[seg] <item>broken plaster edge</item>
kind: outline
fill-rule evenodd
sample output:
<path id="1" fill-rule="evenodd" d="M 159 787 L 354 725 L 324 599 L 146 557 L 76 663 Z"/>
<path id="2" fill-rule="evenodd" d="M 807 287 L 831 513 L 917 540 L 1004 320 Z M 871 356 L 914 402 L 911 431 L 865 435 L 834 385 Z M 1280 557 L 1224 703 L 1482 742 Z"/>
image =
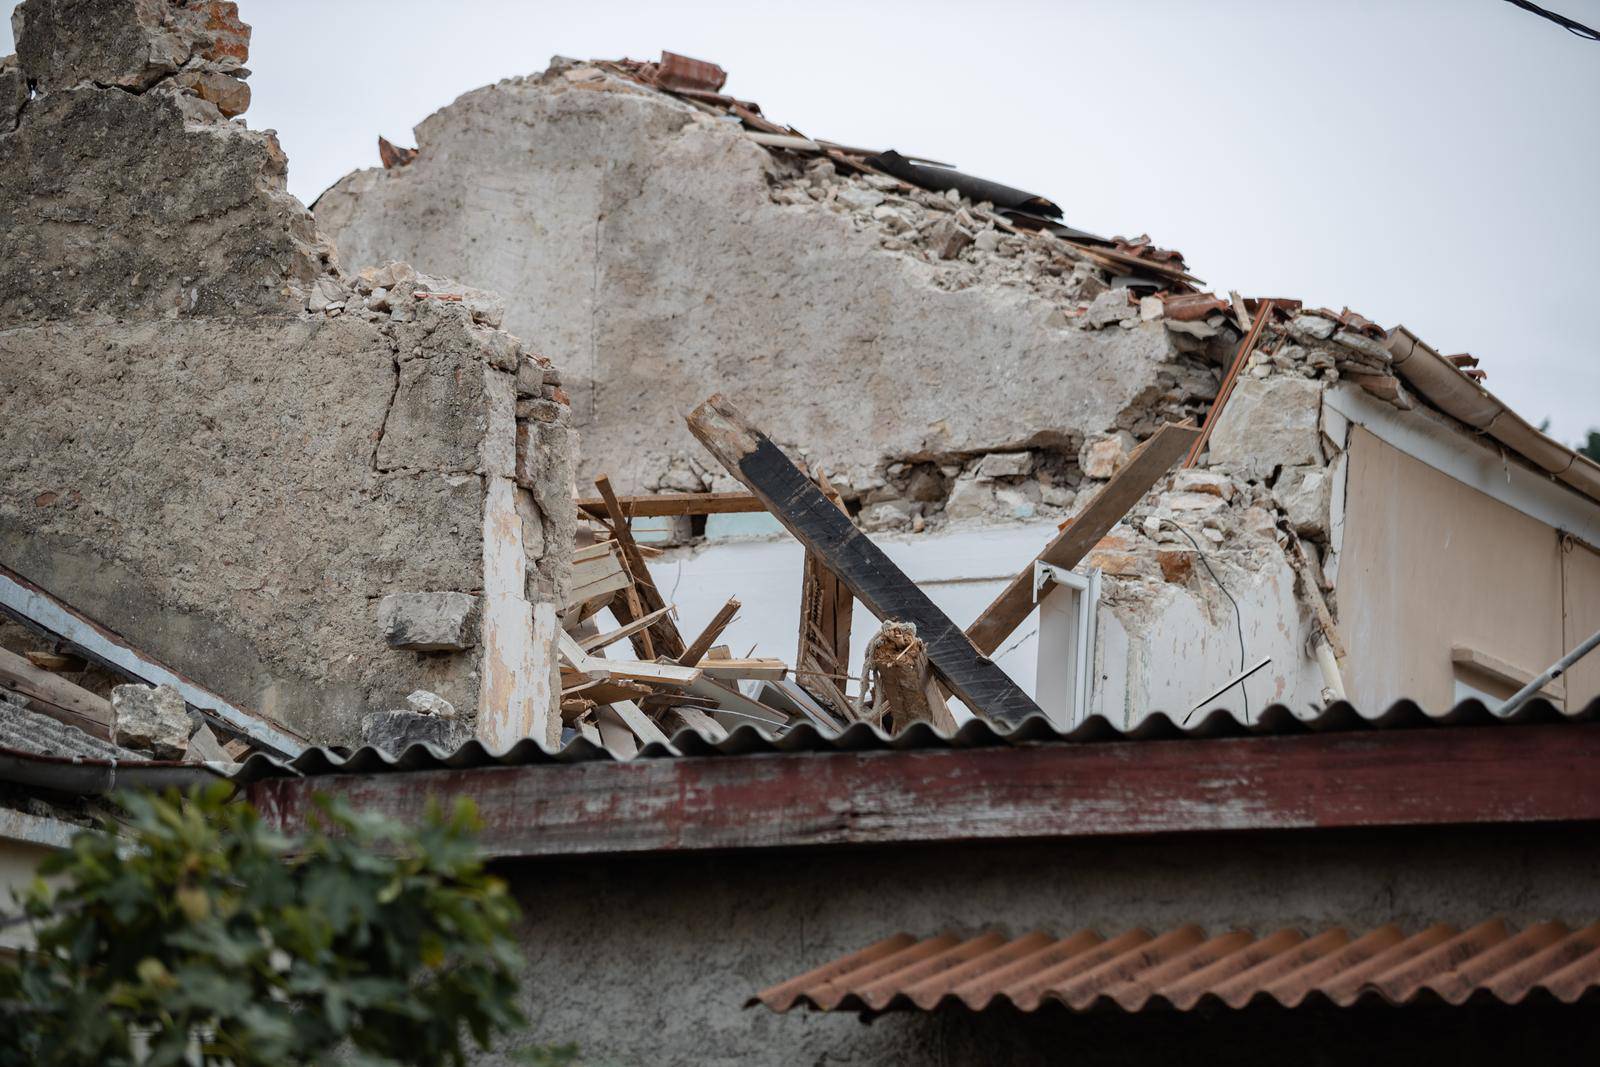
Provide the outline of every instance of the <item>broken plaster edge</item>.
<path id="1" fill-rule="evenodd" d="M 485 476 L 483 523 L 483 591 L 480 620 L 481 648 L 480 687 L 475 735 L 491 752 L 504 752 L 523 739 L 532 738 L 552 747 L 559 744 L 559 717 L 555 710 L 553 645 L 556 627 L 554 605 L 526 600 L 527 559 L 521 517 L 516 507 L 515 462 L 516 433 L 514 376 L 486 366 L 484 384 L 487 424 L 481 446 Z"/>

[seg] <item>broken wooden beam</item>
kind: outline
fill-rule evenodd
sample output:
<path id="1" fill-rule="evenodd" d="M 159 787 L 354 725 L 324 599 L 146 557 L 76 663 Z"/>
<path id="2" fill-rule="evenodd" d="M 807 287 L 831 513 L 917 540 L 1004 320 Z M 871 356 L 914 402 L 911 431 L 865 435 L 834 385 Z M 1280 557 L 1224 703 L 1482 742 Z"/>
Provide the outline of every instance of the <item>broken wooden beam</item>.
<path id="1" fill-rule="evenodd" d="M 804 553 L 798 646 L 795 662 L 798 682 L 813 699 L 848 722 L 856 718 L 856 708 L 848 696 L 844 677 L 848 672 L 853 603 L 849 589 L 833 575 L 813 551 Z M 842 511 L 846 511 L 842 498 L 833 488 L 822 471 L 817 474 L 818 488 Z"/>
<path id="2" fill-rule="evenodd" d="M 708 492 L 704 493 L 675 493 L 639 495 L 616 498 L 625 514 L 633 518 L 691 516 L 717 514 L 761 512 L 766 510 L 760 500 L 751 494 L 736 492 Z M 579 511 L 587 515 L 603 519 L 610 516 L 604 496 L 592 498 L 580 498 L 575 502 Z"/>
<path id="3" fill-rule="evenodd" d="M 25 657 L 0 647 L 0 684 L 21 693 L 37 706 L 37 710 L 103 740 L 111 740 L 115 716 L 110 702 L 58 675 L 33 664 Z"/>
<path id="4" fill-rule="evenodd" d="M 916 636 L 915 628 L 906 623 L 886 622 L 868 645 L 863 672 L 872 674 L 874 699 L 871 715 L 883 730 L 897 733 L 916 721 L 926 722 L 947 736 L 955 732 L 956 724 L 929 666 L 924 643 Z"/>
<path id="5" fill-rule="evenodd" d="M 609 632 L 584 637 L 578 642 L 585 652 L 595 652 L 603 649 L 621 639 L 626 638 L 648 627 L 674 609 L 674 605 L 667 605 L 660 609 L 639 617 Z"/>
<path id="6" fill-rule="evenodd" d="M 679 664 L 686 666 L 696 666 L 702 661 L 724 629 L 730 624 L 741 605 L 737 598 L 730 598 L 678 659 Z"/>
<path id="7" fill-rule="evenodd" d="M 658 611 L 666 606 L 650 575 L 642 554 L 632 536 L 628 518 L 605 475 L 600 475 L 595 483 L 605 504 L 613 536 L 622 550 L 624 561 L 632 578 L 640 604 L 639 609 L 632 612 L 635 618 Z M 684 652 L 685 645 L 669 615 L 664 615 L 640 633 L 648 636 L 650 647 L 646 654 L 650 659 L 659 654 L 675 658 Z"/>
<path id="8" fill-rule="evenodd" d="M 1201 433 L 1192 427 L 1166 423 L 1037 556 L 1035 560 L 1068 570 L 1077 565 L 1124 515 L 1195 442 Z M 965 631 L 979 651 L 990 655 L 1028 616 L 1034 608 L 1033 576 L 1034 566 L 1031 562 Z"/>
<path id="9" fill-rule="evenodd" d="M 927 645 L 929 661 L 945 683 L 975 713 L 997 721 L 1014 723 L 1041 712 L 1036 704 L 1007 674 L 974 647 L 963 632 L 765 435 L 755 428 L 727 399 L 717 393 L 688 415 L 689 429 L 724 466 L 759 496 L 781 523 L 824 563 L 881 621 L 910 621 Z"/>

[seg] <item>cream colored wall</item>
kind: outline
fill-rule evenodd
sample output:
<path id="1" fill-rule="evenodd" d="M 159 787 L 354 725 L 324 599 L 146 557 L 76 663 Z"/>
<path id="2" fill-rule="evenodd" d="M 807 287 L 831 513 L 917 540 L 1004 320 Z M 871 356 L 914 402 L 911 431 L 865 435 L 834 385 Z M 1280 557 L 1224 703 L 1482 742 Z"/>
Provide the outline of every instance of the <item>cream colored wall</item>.
<path id="1" fill-rule="evenodd" d="M 1564 593 L 1564 646 L 1570 649 L 1600 629 L 1600 551 L 1569 538 L 1562 544 L 1562 558 Z M 1574 666 L 1566 679 L 1568 708 L 1577 710 L 1600 695 L 1600 648 Z"/>
<path id="2" fill-rule="evenodd" d="M 1565 552 L 1559 532 L 1391 447 L 1360 427 L 1351 427 L 1344 538 L 1337 581 L 1338 617 L 1349 651 L 1345 669 L 1347 691 L 1356 706 L 1372 714 L 1407 696 L 1431 710 L 1446 709 L 1456 701 L 1452 646 L 1465 646 L 1536 675 L 1600 625 L 1600 558 L 1579 545 Z M 1579 707 L 1600 688 L 1600 663 L 1588 662 L 1570 677 L 1569 701 Z"/>

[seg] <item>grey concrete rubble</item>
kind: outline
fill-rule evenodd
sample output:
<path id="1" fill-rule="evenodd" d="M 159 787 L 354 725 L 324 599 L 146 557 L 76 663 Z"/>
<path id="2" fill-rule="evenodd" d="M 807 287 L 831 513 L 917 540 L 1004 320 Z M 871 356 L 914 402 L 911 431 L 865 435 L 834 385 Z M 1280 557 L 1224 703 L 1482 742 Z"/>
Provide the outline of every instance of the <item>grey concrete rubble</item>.
<path id="1" fill-rule="evenodd" d="M 174 760 L 183 758 L 189 737 L 195 726 L 188 715 L 182 695 L 173 686 L 163 685 L 153 687 L 140 684 L 128 684 L 115 686 L 111 692 L 111 702 L 115 715 L 114 742 L 125 747 L 148 751 L 156 759 Z"/>
<path id="2" fill-rule="evenodd" d="M 370 714 L 364 718 L 361 728 L 361 743 L 398 755 L 414 744 L 430 745 L 443 752 L 453 752 L 473 737 L 471 729 L 459 720 L 435 714 L 399 709 Z"/>
<path id="3" fill-rule="evenodd" d="M 388 594 L 379 602 L 378 617 L 386 641 L 391 648 L 419 651 L 465 651 L 476 643 L 476 620 L 477 598 L 469 594 L 445 591 Z"/>
<path id="4" fill-rule="evenodd" d="M 558 731 L 548 646 L 572 542 L 570 407 L 552 362 L 499 329 L 505 308 L 492 293 L 394 262 L 349 275 L 308 210 L 284 190 L 286 161 L 273 136 L 225 116 L 243 110 L 248 32 L 231 3 L 184 4 L 174 0 L 27 0 L 18 11 L 18 56 L 0 64 L 0 123 L 0 358 L 8 372 L 0 398 L 0 560 L 220 695 L 322 743 L 352 742 L 366 713 L 396 707 L 411 690 L 435 691 L 460 710 L 460 722 L 500 739 Z M 435 651 L 391 647 L 372 617 L 385 596 L 422 589 L 479 605 L 477 633 L 445 627 L 412 640 Z M 538 382 L 524 405 L 518 383 Z"/>

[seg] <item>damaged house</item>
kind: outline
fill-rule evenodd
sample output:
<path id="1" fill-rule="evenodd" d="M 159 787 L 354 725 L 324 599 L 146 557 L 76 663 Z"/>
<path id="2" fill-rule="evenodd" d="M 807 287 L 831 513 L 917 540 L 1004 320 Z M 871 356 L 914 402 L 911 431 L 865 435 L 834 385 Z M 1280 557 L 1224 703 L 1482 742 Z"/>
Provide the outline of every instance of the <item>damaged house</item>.
<path id="1" fill-rule="evenodd" d="M 1061 205 L 932 160 L 810 137 L 726 92 L 720 67 L 664 52 L 660 62 L 571 62 L 467 93 L 307 208 L 287 194 L 277 139 L 246 127 L 248 29 L 231 3 L 25 0 L 0 85 L 0 838 L 5 877 L 22 877 L 116 788 L 228 777 L 280 826 L 305 819 L 318 792 L 410 819 L 438 795 L 473 795 L 488 823 L 483 842 L 524 905 L 530 1015 L 541 1036 L 622 1063 L 963 1062 L 1136 1061 L 1281 1062 L 1313 1037 L 1334 1055 L 1593 1056 L 1600 967 L 1599 657 L 1546 672 L 1600 627 L 1600 468 L 1533 429 L 1486 390 L 1475 358 L 1439 354 L 1411 331 L 1283 297 L 1210 292 L 1178 252 L 1074 229 Z"/>

